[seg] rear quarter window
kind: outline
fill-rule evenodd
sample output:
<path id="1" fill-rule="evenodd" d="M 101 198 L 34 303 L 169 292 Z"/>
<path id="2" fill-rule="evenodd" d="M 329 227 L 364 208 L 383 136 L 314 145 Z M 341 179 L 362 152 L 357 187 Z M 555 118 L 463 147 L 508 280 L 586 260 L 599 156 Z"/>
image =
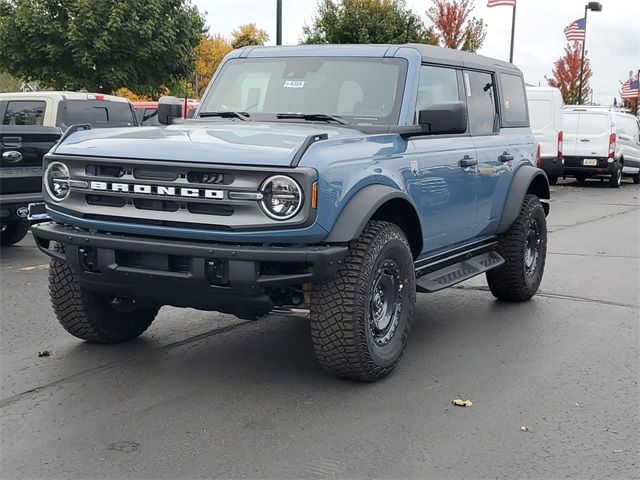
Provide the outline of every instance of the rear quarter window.
<path id="1" fill-rule="evenodd" d="M 527 109 L 524 83 L 521 77 L 514 75 L 501 73 L 500 76 L 501 85 L 502 89 L 501 96 L 502 101 L 501 110 L 504 126 L 525 126 L 529 124 Z"/>
<path id="2" fill-rule="evenodd" d="M 75 124 L 89 124 L 94 128 L 119 127 L 135 126 L 134 114 L 128 102 L 119 102 L 91 100 L 68 100 L 63 102 L 61 118 L 62 126 L 68 127 Z"/>
<path id="3" fill-rule="evenodd" d="M 2 122 L 3 125 L 32 125 L 43 126 L 45 106 L 45 101 L 8 101 Z"/>

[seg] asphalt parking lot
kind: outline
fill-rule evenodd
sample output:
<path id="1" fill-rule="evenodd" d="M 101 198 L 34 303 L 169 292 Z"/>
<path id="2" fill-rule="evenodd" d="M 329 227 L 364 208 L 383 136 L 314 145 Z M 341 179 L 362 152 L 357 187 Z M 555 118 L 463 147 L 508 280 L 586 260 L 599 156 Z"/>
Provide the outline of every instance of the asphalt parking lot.
<path id="1" fill-rule="evenodd" d="M 572 180 L 553 188 L 547 267 L 540 294 L 524 305 L 495 302 L 482 277 L 436 294 L 419 296 L 417 317 L 408 349 L 397 371 L 382 382 L 367 384 L 338 380 L 323 372 L 314 360 L 307 320 L 273 317 L 251 323 L 215 313 L 165 308 L 144 337 L 125 345 L 105 346 L 86 344 L 67 334 L 54 318 L 47 292 L 47 260 L 28 237 L 17 246 L 2 250 L 0 266 L 1 350 L 0 447 L 2 478 L 432 478 L 639 478 L 640 278 L 640 187 L 627 180 L 618 191 L 595 182 L 582 188 Z M 470 409 L 451 406 L 454 398 L 472 399 Z"/>

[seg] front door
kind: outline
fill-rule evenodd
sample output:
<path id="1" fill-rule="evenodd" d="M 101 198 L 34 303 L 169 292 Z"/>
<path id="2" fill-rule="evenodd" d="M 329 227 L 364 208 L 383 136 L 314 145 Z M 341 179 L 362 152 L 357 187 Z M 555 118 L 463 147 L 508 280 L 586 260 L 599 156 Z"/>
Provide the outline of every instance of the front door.
<path id="1" fill-rule="evenodd" d="M 428 254 L 464 243 L 470 240 L 473 235 L 475 222 L 477 169 L 475 163 L 475 148 L 471 138 L 467 133 L 458 135 L 414 137 L 411 141 L 414 153 L 411 157 L 411 178 L 407 182 L 408 191 L 416 203 L 422 222 L 423 230 L 424 252 Z M 461 72 L 453 68 L 423 65 L 421 70 L 416 109 L 416 113 L 430 105 L 439 102 L 463 100 L 461 89 Z"/>

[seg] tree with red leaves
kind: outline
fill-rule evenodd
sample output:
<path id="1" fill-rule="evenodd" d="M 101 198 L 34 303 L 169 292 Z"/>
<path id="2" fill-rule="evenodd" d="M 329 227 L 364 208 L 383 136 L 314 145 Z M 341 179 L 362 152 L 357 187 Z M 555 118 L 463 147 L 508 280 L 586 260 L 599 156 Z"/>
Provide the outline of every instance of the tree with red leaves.
<path id="1" fill-rule="evenodd" d="M 475 17 L 469 18 L 475 7 L 473 0 L 434 0 L 432 5 L 425 13 L 434 25 L 427 30 L 427 43 L 439 44 L 445 47 L 475 52 L 482 46 L 486 36 L 486 25 L 482 20 Z"/>
<path id="2" fill-rule="evenodd" d="M 574 41 L 573 45 L 569 44 L 565 47 L 565 54 L 560 58 L 554 62 L 554 69 L 552 70 L 553 78 L 546 78 L 549 86 L 557 88 L 560 90 L 565 104 L 578 104 L 580 96 L 579 92 L 581 53 L 581 44 Z M 590 67 L 590 62 L 585 53 L 583 78 L 582 99 L 588 99 L 590 90 L 589 82 L 592 75 L 592 71 Z"/>

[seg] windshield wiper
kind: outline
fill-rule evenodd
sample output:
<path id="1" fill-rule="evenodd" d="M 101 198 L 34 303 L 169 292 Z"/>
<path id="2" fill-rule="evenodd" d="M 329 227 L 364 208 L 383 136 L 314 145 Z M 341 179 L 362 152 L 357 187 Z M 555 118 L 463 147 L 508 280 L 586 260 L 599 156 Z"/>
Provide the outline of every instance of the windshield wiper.
<path id="1" fill-rule="evenodd" d="M 338 116 L 328 114 L 320 113 L 278 113 L 275 118 L 282 119 L 293 119 L 316 120 L 331 122 L 335 122 L 343 125 L 349 125 L 350 122 Z"/>
<path id="2" fill-rule="evenodd" d="M 250 114 L 246 112 L 232 111 L 218 111 L 216 112 L 200 112 L 198 117 L 210 117 L 233 118 L 237 118 L 243 121 L 250 121 Z"/>

